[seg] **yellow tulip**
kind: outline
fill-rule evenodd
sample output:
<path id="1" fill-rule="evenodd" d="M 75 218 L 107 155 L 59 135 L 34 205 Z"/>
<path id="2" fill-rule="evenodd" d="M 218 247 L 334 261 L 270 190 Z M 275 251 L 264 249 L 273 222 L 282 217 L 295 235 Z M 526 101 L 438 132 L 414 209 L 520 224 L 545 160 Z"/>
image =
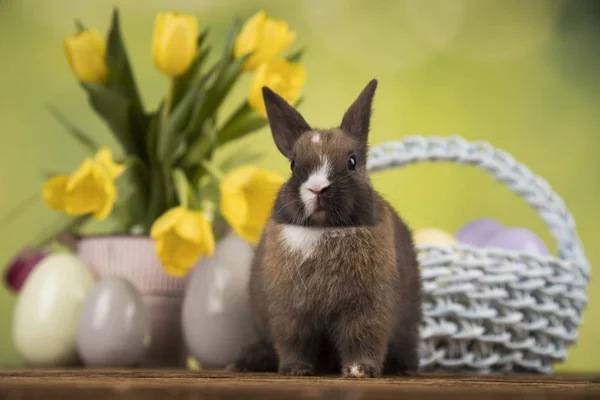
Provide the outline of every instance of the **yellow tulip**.
<path id="1" fill-rule="evenodd" d="M 259 241 L 261 232 L 269 217 L 279 189 L 284 182 L 283 178 L 269 171 L 249 165 L 240 167 L 224 177 L 220 184 L 221 199 L 220 204 L 221 211 L 224 217 L 237 234 L 248 242 L 255 244 Z"/>
<path id="2" fill-rule="evenodd" d="M 65 175 L 59 175 L 49 179 L 45 184 L 42 191 L 42 197 L 49 207 L 57 211 L 64 211 L 65 207 L 66 189 L 69 176 Z"/>
<path id="3" fill-rule="evenodd" d="M 173 276 L 184 276 L 197 262 L 202 255 L 210 256 L 214 253 L 215 241 L 211 226 L 203 212 L 190 210 L 182 206 L 178 206 L 169 210 L 157 219 L 152 226 L 150 235 L 156 242 L 155 251 L 165 270 Z"/>
<path id="4" fill-rule="evenodd" d="M 158 13 L 155 19 L 153 42 L 152 47 L 152 54 L 155 66 L 164 74 L 170 77 L 175 77 L 180 75 L 187 71 L 197 54 L 197 47 L 198 25 L 196 17 L 192 15 L 182 14 L 176 12 Z"/>
<path id="5" fill-rule="evenodd" d="M 288 103 L 293 104 L 298 100 L 301 89 L 305 81 L 305 69 L 299 64 L 289 62 L 285 60 L 273 60 L 260 66 L 255 73 L 249 89 L 249 105 L 260 115 L 266 117 L 266 109 L 263 98 L 262 91 L 263 85 L 268 87 L 287 101 Z"/>
<path id="6" fill-rule="evenodd" d="M 97 31 L 93 29 L 89 29 L 77 33 L 72 37 L 64 40 L 63 45 L 68 62 L 72 70 L 79 80 L 83 82 L 105 84 L 108 78 L 108 68 L 105 61 L 106 49 L 105 43 Z"/>
<path id="7" fill-rule="evenodd" d="M 272 60 L 282 52 L 295 38 L 295 32 L 290 30 L 287 23 L 283 21 L 270 18 L 264 11 L 260 11 L 246 21 L 236 39 L 234 49 L 234 57 L 239 58 L 253 52 L 242 68 L 248 71 L 254 70 L 259 67 L 262 63 Z"/>
<path id="8" fill-rule="evenodd" d="M 111 151 L 107 148 L 101 148 L 94 158 L 86 158 L 72 175 L 61 175 L 51 178 L 45 183 L 42 193 L 43 198 L 50 208 L 72 215 L 82 215 L 92 213 L 95 220 L 105 220 L 111 212 L 116 198 L 117 191 L 115 181 L 124 171 L 124 166 L 114 163 Z"/>

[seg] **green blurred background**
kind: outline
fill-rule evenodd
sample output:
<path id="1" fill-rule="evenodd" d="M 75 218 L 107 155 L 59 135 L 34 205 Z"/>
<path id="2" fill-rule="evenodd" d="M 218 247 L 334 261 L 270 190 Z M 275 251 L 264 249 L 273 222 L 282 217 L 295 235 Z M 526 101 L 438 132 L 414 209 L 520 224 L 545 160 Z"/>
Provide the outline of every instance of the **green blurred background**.
<path id="1" fill-rule="evenodd" d="M 60 0 L 0 0 L 0 115 L 2 142 L 0 149 L 0 217 L 23 204 L 27 206 L 0 225 L 0 262 L 4 264 L 34 235 L 52 223 L 54 215 L 38 201 L 31 202 L 48 172 L 72 171 L 86 154 L 47 112 L 47 104 L 56 105 L 87 132 L 117 149 L 107 129 L 87 106 L 84 94 L 71 74 L 63 54 L 61 40 L 74 32 L 74 17 L 106 34 L 113 4 L 120 6 L 125 39 L 147 107 L 156 107 L 167 83 L 153 66 L 150 49 L 155 12 L 175 10 L 197 14 L 201 26 L 210 26 L 214 48 L 221 48 L 234 16 L 246 17 L 260 9 L 289 22 L 298 35 L 295 47 L 308 46 L 303 62 L 308 73 L 302 112 L 312 126 L 325 127 L 340 123 L 342 113 L 372 77 L 380 79 L 372 125 L 371 144 L 415 134 L 432 135 L 459 134 L 469 139 L 484 139 L 509 152 L 549 181 L 572 211 L 594 272 L 600 259 L 598 206 L 600 202 L 600 109 L 600 2 L 593 0 L 413 0 L 344 0 L 266 1 L 246 0 L 96 1 Z M 492 216 L 508 225 L 528 227 L 538 233 L 554 251 L 554 242 L 537 215 L 521 200 L 480 171 L 448 165 L 423 165 L 373 175 L 376 188 L 389 198 L 413 228 L 437 227 L 453 232 L 463 224 L 477 217 Z M 600 372 L 600 281 L 594 280 L 589 288 L 590 301 L 577 347 L 572 348 L 568 362 L 558 367 L 559 371 Z M 262 151 L 261 165 L 287 175 L 288 164 L 276 151 L 267 128 L 258 133 L 231 145 L 224 153 L 245 148 Z M 0 291 L 0 367 L 20 364 L 11 344 L 11 320 L 15 297 L 2 287 Z M 246 95 L 249 76 L 234 91 L 226 106 L 229 111 Z M 90 229 L 111 229 L 108 225 L 99 224 Z"/>

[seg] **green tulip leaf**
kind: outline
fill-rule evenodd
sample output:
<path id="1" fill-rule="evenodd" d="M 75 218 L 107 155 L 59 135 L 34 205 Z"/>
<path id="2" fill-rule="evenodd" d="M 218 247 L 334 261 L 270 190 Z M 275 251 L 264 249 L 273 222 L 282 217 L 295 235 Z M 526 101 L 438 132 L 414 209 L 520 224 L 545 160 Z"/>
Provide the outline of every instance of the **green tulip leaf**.
<path id="1" fill-rule="evenodd" d="M 242 66 L 249 55 L 247 55 L 236 60 L 225 63 L 224 69 L 222 68 L 212 84 L 206 92 L 206 97 L 204 102 L 195 109 L 189 126 L 188 133 L 191 137 L 190 139 L 192 143 L 197 140 L 201 131 L 200 128 L 206 118 L 214 114 L 222 103 L 240 75 L 242 71 Z"/>
<path id="2" fill-rule="evenodd" d="M 158 160 L 166 165 L 170 165 L 174 157 L 176 151 L 184 138 L 183 131 L 186 126 L 196 100 L 198 88 L 196 88 L 188 91 L 182 100 L 177 105 L 169 116 L 165 125 L 158 136 Z"/>
<path id="3" fill-rule="evenodd" d="M 236 18 L 230 31 L 227 38 L 224 55 L 233 59 L 234 53 L 235 42 L 238 34 L 241 27 L 241 20 L 238 18 Z"/>
<path id="4" fill-rule="evenodd" d="M 221 146 L 229 142 L 240 138 L 246 135 L 262 128 L 268 125 L 268 120 L 254 111 L 246 101 L 239 107 L 225 123 L 218 133 L 218 137 L 217 146 Z M 300 98 L 294 105 L 294 107 L 298 107 L 303 103 L 303 98 Z"/>
<path id="5" fill-rule="evenodd" d="M 227 156 L 221 159 L 220 163 L 218 164 L 218 168 L 222 171 L 230 171 L 234 169 L 243 165 L 256 163 L 263 155 L 261 152 L 248 150 L 249 149 L 240 149 L 233 152 Z"/>
<path id="6" fill-rule="evenodd" d="M 193 208 L 197 202 L 194 195 L 194 190 L 190 184 L 183 170 L 179 169 L 175 169 L 172 174 L 173 180 L 175 186 L 179 204 L 187 208 Z"/>
<path id="7" fill-rule="evenodd" d="M 148 125 L 146 144 L 146 150 L 148 154 L 151 163 L 157 163 L 157 149 L 158 135 L 160 131 L 160 120 L 163 110 L 164 105 L 164 101 L 160 103 L 160 104 L 156 112 L 150 115 L 150 121 Z"/>
<path id="8" fill-rule="evenodd" d="M 286 58 L 287 60 L 288 61 L 294 63 L 299 63 L 301 60 L 306 50 L 307 49 L 303 48 L 290 55 Z"/>
<path id="9" fill-rule="evenodd" d="M 183 160 L 183 165 L 187 167 L 194 167 L 202 160 L 209 158 L 216 145 L 217 136 L 215 117 L 214 115 L 206 119 L 200 127 L 201 130 L 197 136 L 197 139 L 191 142 L 186 153 L 184 155 Z"/>
<path id="10" fill-rule="evenodd" d="M 185 154 L 183 160 L 183 165 L 187 167 L 193 167 L 197 165 L 199 161 L 207 157 L 213 145 L 209 135 L 202 135 L 190 146 L 188 150 Z"/>
<path id="11" fill-rule="evenodd" d="M 200 49 L 206 40 L 210 31 L 210 28 L 206 28 L 198 35 L 197 44 L 197 48 Z"/>
<path id="12" fill-rule="evenodd" d="M 65 115 L 56 108 L 52 106 L 48 106 L 49 111 L 56 119 L 73 137 L 77 141 L 90 153 L 95 154 L 100 147 L 91 137 L 78 128 L 71 122 L 68 119 Z"/>
<path id="13" fill-rule="evenodd" d="M 202 85 L 202 81 L 197 79 L 200 71 L 210 52 L 211 48 L 209 45 L 206 49 L 199 51 L 195 59 L 188 70 L 183 74 L 173 79 L 172 94 L 171 92 L 172 100 L 172 107 L 175 107 L 188 90 L 194 90 L 193 86 Z"/>
<path id="14" fill-rule="evenodd" d="M 254 111 L 249 105 L 246 100 L 231 116 L 219 131 L 218 136 L 218 145 L 220 146 L 228 142 L 239 138 L 251 132 L 268 125 L 268 120 L 265 118 L 255 113 Z"/>
<path id="15" fill-rule="evenodd" d="M 75 19 L 75 25 L 77 33 L 81 33 L 83 31 L 87 30 L 87 29 L 83 23 L 80 19 Z"/>
<path id="16" fill-rule="evenodd" d="M 87 91 L 89 101 L 92 107 L 102 118 L 110 128 L 116 138 L 126 152 L 130 154 L 138 154 L 135 141 L 132 136 L 131 115 L 131 102 L 121 95 L 105 86 L 97 84 L 87 83 L 82 83 L 83 88 Z"/>
<path id="17" fill-rule="evenodd" d="M 137 154 L 146 159 L 144 151 L 145 147 L 145 143 L 146 121 L 144 109 L 127 53 L 121 32 L 119 13 L 116 7 L 113 12 L 112 21 L 107 40 L 107 45 L 106 62 L 109 68 L 109 80 L 107 86 L 131 102 L 131 136 L 135 142 Z"/>
<path id="18" fill-rule="evenodd" d="M 54 221 L 39 235 L 30 242 L 29 247 L 30 251 L 38 251 L 53 241 L 57 239 L 57 237 L 64 233 L 71 233 L 76 231 L 79 229 L 91 219 L 91 214 L 88 214 L 80 216 L 73 216 L 65 214 L 62 214 Z"/>

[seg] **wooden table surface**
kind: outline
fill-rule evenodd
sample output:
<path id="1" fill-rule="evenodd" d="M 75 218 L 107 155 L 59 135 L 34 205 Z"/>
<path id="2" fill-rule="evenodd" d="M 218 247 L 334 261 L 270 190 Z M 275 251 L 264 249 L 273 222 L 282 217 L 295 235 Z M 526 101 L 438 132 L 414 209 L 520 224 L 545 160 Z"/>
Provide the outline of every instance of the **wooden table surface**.
<path id="1" fill-rule="evenodd" d="M 291 378 L 270 374 L 238 374 L 221 371 L 150 370 L 146 369 L 124 370 L 96 369 L 47 370 L 0 370 L 0 399 L 65 399 L 91 400 L 134 399 L 258 399 L 262 400 L 281 399 L 373 400 L 382 399 L 482 399 L 577 399 L 600 398 L 600 377 L 540 376 L 523 376 L 421 375 L 417 377 L 384 378 L 369 380 L 346 380 L 334 376 L 322 377 Z"/>

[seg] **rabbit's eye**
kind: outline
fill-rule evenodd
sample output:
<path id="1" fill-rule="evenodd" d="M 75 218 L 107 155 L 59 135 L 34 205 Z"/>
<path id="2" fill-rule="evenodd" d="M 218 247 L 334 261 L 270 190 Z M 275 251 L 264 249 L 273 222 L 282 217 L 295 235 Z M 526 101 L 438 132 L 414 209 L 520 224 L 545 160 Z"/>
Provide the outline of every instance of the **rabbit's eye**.
<path id="1" fill-rule="evenodd" d="M 351 155 L 348 160 L 348 169 L 351 170 L 355 170 L 356 168 L 356 157 L 355 155 Z"/>
<path id="2" fill-rule="evenodd" d="M 293 173 L 295 166 L 295 160 L 292 159 L 290 163 L 290 168 L 292 171 Z"/>

